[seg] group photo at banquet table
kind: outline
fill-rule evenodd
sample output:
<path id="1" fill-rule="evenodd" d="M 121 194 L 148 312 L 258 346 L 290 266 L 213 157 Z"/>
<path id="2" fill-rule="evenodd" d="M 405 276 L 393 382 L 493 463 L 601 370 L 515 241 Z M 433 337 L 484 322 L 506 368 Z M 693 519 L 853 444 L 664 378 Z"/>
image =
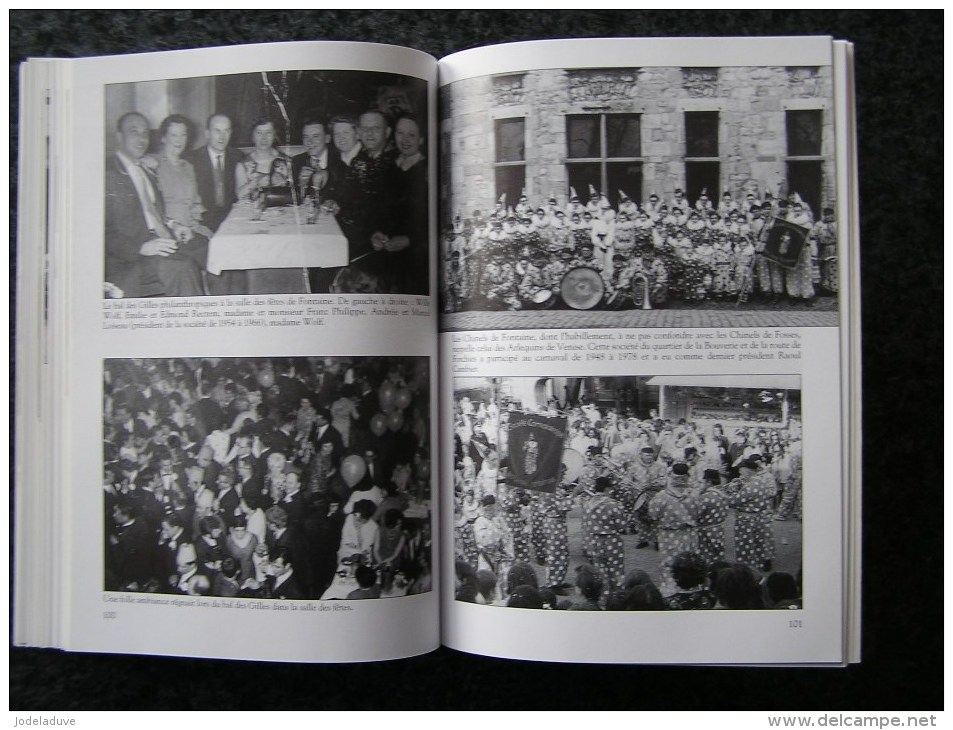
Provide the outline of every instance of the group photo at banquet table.
<path id="1" fill-rule="evenodd" d="M 402 75 L 346 70 L 296 70 L 209 76 L 111 84 L 105 87 L 104 250 L 104 294 L 105 298 L 304 293 L 364 293 L 425 294 L 429 292 L 428 231 L 427 87 L 424 80 Z"/>

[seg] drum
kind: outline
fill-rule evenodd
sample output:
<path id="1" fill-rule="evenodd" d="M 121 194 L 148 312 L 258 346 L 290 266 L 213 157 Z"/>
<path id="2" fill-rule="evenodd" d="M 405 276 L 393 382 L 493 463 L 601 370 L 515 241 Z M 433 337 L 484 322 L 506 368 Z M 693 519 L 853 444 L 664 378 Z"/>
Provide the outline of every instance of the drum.
<path id="1" fill-rule="evenodd" d="M 637 512 L 648 504 L 661 490 L 653 487 L 649 487 L 645 489 L 637 496 L 633 505 L 633 512 Z"/>
<path id="2" fill-rule="evenodd" d="M 577 480 L 581 474 L 585 461 L 585 457 L 579 452 L 570 448 L 563 450 L 562 463 L 567 469 L 563 478 L 565 483 L 573 482 Z"/>
<path id="3" fill-rule="evenodd" d="M 562 298 L 570 308 L 578 310 L 588 310 L 593 308 L 602 301 L 605 289 L 603 280 L 597 271 L 588 267 L 576 267 L 567 272 L 561 280 L 560 291 Z"/>
<path id="4" fill-rule="evenodd" d="M 551 289 L 541 289 L 532 296 L 531 300 L 527 301 L 523 303 L 523 308 L 531 310 L 547 309 L 553 306 L 555 299 L 555 295 Z"/>

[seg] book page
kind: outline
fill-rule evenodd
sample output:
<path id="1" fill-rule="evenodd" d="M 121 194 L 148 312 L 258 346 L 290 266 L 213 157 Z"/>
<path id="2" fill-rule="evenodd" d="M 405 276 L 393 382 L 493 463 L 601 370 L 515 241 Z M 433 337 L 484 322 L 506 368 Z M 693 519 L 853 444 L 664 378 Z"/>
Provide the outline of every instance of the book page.
<path id="1" fill-rule="evenodd" d="M 686 663 L 835 664 L 845 662 L 845 533 L 848 478 L 845 432 L 850 383 L 842 359 L 847 350 L 846 240 L 839 222 L 849 219 L 847 172 L 838 155 L 846 101 L 836 97 L 830 38 L 770 39 L 609 39 L 523 43 L 461 52 L 440 61 L 441 168 L 449 178 L 441 209 L 442 482 L 455 507 L 443 515 L 442 534 L 454 547 L 454 562 L 444 564 L 443 642 L 454 648 L 496 656 L 549 661 Z"/>
<path id="2" fill-rule="evenodd" d="M 431 196 L 436 170 L 432 137 L 436 62 L 417 51 L 369 44 L 301 42 L 64 62 L 55 155 L 65 217 L 54 244 L 59 282 L 50 293 L 63 391 L 56 428 L 67 440 L 52 500 L 67 520 L 57 558 L 63 615 L 52 643 L 71 650 L 289 661 L 366 661 L 413 655 L 438 646 L 438 600 L 431 568 L 439 543 L 430 525 L 437 506 L 430 486 L 436 412 L 436 358 Z"/>

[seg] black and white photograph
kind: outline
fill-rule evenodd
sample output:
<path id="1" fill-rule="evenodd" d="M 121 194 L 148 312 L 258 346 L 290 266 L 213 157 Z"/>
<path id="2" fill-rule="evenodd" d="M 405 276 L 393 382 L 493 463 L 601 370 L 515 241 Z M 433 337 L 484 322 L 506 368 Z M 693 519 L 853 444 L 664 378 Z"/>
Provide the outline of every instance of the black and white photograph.
<path id="1" fill-rule="evenodd" d="M 429 294 L 427 115 L 427 82 L 398 74 L 335 70 L 292 70 L 172 79 L 105 86 L 104 294 L 105 298 L 302 293 Z"/>
<path id="2" fill-rule="evenodd" d="M 457 81 L 441 89 L 440 122 L 441 171 L 453 183 L 441 189 L 442 327 L 449 330 L 555 327 L 714 326 L 837 326 L 838 262 L 832 71 L 831 66 L 731 66 L 536 70 Z M 472 114 L 472 107 L 488 108 L 488 114 Z"/>
<path id="3" fill-rule="evenodd" d="M 321 600 L 373 599 L 426 593 L 431 590 L 431 485 L 429 360 L 425 357 L 277 357 L 273 358 L 207 358 L 111 359 L 104 362 L 103 450 L 104 590 L 109 591 L 250 599 Z"/>
<path id="4" fill-rule="evenodd" d="M 456 600 L 512 608 L 582 611 L 628 611 L 801 609 L 802 605 L 802 447 L 800 375 L 641 376 L 608 377 L 457 377 L 454 382 L 454 521 Z"/>

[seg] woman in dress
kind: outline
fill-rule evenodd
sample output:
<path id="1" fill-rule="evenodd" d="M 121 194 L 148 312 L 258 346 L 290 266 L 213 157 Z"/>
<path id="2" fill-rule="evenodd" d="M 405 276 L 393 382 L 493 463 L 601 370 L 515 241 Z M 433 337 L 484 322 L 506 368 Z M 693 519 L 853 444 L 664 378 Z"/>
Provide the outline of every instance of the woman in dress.
<path id="1" fill-rule="evenodd" d="M 194 169 L 190 163 L 180 156 L 189 150 L 190 134 L 190 121 L 182 115 L 174 114 L 164 118 L 159 127 L 161 147 L 160 155 L 154 160 L 155 172 L 164 207 L 165 215 L 182 226 L 180 236 L 180 251 L 194 259 L 204 271 L 207 258 L 207 240 L 213 233 L 200 221 L 205 211 L 198 192 Z"/>
<path id="2" fill-rule="evenodd" d="M 236 194 L 240 200 L 255 200 L 263 188 L 290 184 L 289 176 L 290 162 L 275 146 L 276 138 L 276 130 L 273 122 L 267 119 L 259 119 L 252 127 L 252 140 L 254 147 L 236 168 Z"/>
<path id="3" fill-rule="evenodd" d="M 247 521 L 244 513 L 235 517 L 225 541 L 225 549 L 239 567 L 240 573 L 240 583 L 250 578 L 255 578 L 255 571 L 252 557 L 258 544 L 258 538 L 247 529 Z"/>

